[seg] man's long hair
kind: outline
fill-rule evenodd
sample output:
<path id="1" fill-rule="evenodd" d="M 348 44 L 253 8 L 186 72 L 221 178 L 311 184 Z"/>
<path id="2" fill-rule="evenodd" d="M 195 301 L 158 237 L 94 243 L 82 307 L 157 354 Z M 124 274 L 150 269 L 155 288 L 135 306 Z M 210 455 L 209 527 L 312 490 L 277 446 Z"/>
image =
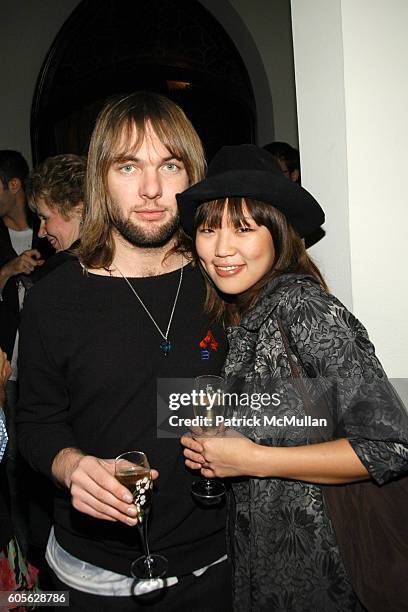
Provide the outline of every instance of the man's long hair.
<path id="1" fill-rule="evenodd" d="M 166 97 L 150 92 L 137 92 L 127 96 L 111 99 L 99 114 L 92 136 L 89 150 L 85 197 L 86 204 L 84 222 L 78 256 L 86 268 L 109 268 L 114 258 L 114 248 L 112 214 L 114 207 L 109 193 L 107 181 L 108 171 L 115 159 L 136 153 L 144 139 L 147 124 L 149 124 L 161 142 L 169 151 L 171 155 L 183 162 L 187 172 L 190 185 L 202 180 L 205 173 L 205 159 L 202 144 L 194 128 L 180 107 Z M 191 244 L 180 228 L 175 236 L 175 246 L 172 251 L 186 251 Z"/>

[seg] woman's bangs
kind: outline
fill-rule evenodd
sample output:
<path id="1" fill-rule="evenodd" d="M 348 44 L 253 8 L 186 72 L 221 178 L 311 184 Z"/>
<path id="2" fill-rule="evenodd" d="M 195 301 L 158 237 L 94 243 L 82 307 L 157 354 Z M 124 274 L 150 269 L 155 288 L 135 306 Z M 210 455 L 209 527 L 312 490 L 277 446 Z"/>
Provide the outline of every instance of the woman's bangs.
<path id="1" fill-rule="evenodd" d="M 227 206 L 227 217 L 228 223 L 235 227 L 248 226 L 248 215 L 245 209 L 244 211 L 245 201 L 243 198 L 234 197 L 215 200 L 201 204 L 197 210 L 195 217 L 195 223 L 196 227 L 203 226 L 212 229 L 217 229 L 221 228 L 223 215 Z"/>
<path id="2" fill-rule="evenodd" d="M 252 218 L 258 226 L 265 226 L 270 227 L 271 223 L 271 219 L 275 218 L 277 210 L 271 204 L 248 198 L 247 198 L 244 203 L 247 211 Z"/>

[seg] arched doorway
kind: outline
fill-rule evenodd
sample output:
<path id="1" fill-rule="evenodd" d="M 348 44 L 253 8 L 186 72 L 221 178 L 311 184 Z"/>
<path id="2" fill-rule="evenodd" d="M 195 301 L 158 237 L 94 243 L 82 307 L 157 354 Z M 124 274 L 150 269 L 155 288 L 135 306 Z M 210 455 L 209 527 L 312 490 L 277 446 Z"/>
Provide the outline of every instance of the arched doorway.
<path id="1" fill-rule="evenodd" d="M 113 0 L 83 0 L 62 27 L 51 48 L 41 70 L 33 101 L 31 128 L 33 159 L 36 164 L 46 156 L 64 152 L 85 153 L 97 114 L 108 96 L 143 89 L 147 89 L 163 93 L 181 105 L 193 122 L 203 141 L 209 158 L 224 144 L 237 144 L 243 142 L 254 142 L 256 130 L 256 114 L 254 95 L 247 71 L 236 47 L 216 19 L 196 0 L 138 0 L 124 5 Z"/>

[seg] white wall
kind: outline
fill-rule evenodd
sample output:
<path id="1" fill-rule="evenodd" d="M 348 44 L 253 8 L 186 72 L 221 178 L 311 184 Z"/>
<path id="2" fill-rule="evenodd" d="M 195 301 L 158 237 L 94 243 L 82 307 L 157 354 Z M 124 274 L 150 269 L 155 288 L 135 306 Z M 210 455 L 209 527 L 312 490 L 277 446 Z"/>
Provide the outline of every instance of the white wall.
<path id="1" fill-rule="evenodd" d="M 0 38 L 1 76 L 0 119 L 0 149 L 12 149 L 19 150 L 31 165 L 30 122 L 31 106 L 36 82 L 41 66 L 52 42 L 61 26 L 80 0 L 49 0 L 16 2 L 16 0 L 1 0 Z"/>
<path id="2" fill-rule="evenodd" d="M 292 11 L 299 131 L 299 141 L 302 170 L 302 183 L 320 202 L 326 213 L 326 238 L 309 250 L 322 270 L 331 289 L 348 307 L 352 307 L 350 247 L 349 234 L 347 157 L 346 142 L 346 120 L 344 86 L 344 75 L 340 0 L 313 0 L 313 4 L 300 0 L 292 0 Z"/>
<path id="3" fill-rule="evenodd" d="M 228 0 L 235 9 L 256 41 L 257 47 L 264 66 L 272 97 L 274 134 L 271 128 L 271 118 L 268 113 L 268 109 L 262 106 L 262 98 L 258 96 L 259 107 L 258 111 L 259 133 L 259 144 L 262 145 L 274 139 L 288 142 L 293 146 L 298 147 L 298 141 L 296 107 L 296 96 L 294 78 L 293 49 L 292 41 L 290 0 Z"/>
<path id="4" fill-rule="evenodd" d="M 334 293 L 344 300 L 367 327 L 385 368 L 390 376 L 406 378 L 408 373 L 408 321 L 406 305 L 408 294 L 405 248 L 408 242 L 408 218 L 404 171 L 407 161 L 408 126 L 406 115 L 408 104 L 408 39 L 406 35 L 408 20 L 408 3 L 404 0 L 314 0 L 310 2 L 292 0 L 292 11 L 302 172 L 303 183 L 317 196 L 327 213 L 327 237 L 313 249 L 313 254 L 322 264 Z"/>
<path id="5" fill-rule="evenodd" d="M 347 76 L 345 83 L 348 135 L 347 153 L 349 164 L 350 232 L 352 255 L 352 274 L 354 307 L 373 332 L 373 337 L 381 348 L 384 361 L 390 364 L 395 376 L 408 376 L 408 325 L 407 308 L 408 294 L 407 271 L 408 213 L 405 170 L 408 160 L 408 39 L 407 35 L 408 15 L 408 3 L 404 0 L 360 0 L 356 3 L 351 0 L 342 0 L 342 18 L 344 37 L 344 63 Z"/>

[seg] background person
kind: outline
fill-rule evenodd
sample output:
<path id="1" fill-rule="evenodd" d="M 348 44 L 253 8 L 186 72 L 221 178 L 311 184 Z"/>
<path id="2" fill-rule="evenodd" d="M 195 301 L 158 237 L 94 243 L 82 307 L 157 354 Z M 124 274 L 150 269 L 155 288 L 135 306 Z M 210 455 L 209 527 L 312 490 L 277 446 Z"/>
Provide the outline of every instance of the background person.
<path id="1" fill-rule="evenodd" d="M 83 214 L 86 166 L 86 158 L 71 154 L 65 154 L 47 158 L 30 173 L 27 181 L 26 192 L 28 203 L 31 210 L 38 215 L 40 222 L 38 237 L 47 240 L 57 253 L 49 258 L 38 272 L 36 278 L 37 282 L 69 259 L 75 256 L 69 250 L 78 247 Z M 53 502 L 56 491 L 55 484 L 41 474 L 33 470 L 24 462 L 20 467 L 20 473 L 15 485 L 18 491 L 18 502 L 19 512 L 24 519 L 27 544 L 27 557 L 40 571 L 38 579 L 42 589 L 51 589 L 48 573 L 48 566 L 45 560 L 45 551 L 52 523 Z"/>
<path id="2" fill-rule="evenodd" d="M 11 150 L 0 150 L 0 345 L 5 349 L 12 366 L 11 380 L 17 380 L 16 366 L 17 362 L 17 332 L 19 321 L 19 314 L 24 298 L 25 289 L 31 287 L 36 278 L 34 272 L 44 263 L 44 257 L 53 253 L 53 249 L 44 241 L 37 236 L 39 222 L 28 209 L 25 192 L 25 185 L 29 170 L 27 163 L 21 153 Z"/>
<path id="3" fill-rule="evenodd" d="M 300 158 L 299 151 L 286 142 L 278 141 L 274 141 L 274 142 L 264 145 L 263 148 L 273 155 L 284 175 L 292 181 L 301 184 L 300 163 Z"/>
<path id="4" fill-rule="evenodd" d="M 270 391 L 293 379 L 293 362 L 304 375 L 336 381 L 340 399 L 338 421 L 340 433 L 328 431 L 327 441 L 308 443 L 309 430 L 298 427 L 278 430 L 265 422 L 243 428 L 248 437 L 182 438 L 187 465 L 208 477 L 234 477 L 229 508 L 235 610 L 289 609 L 293 611 L 334 612 L 362 610 L 347 574 L 323 496 L 321 485 L 346 483 L 371 478 L 380 485 L 407 471 L 408 437 L 407 414 L 387 380 L 363 326 L 336 298 L 328 293 L 320 271 L 308 256 L 301 238 L 324 222 L 324 212 L 309 193 L 283 177 L 269 153 L 252 145 L 222 148 L 209 166 L 207 178 L 178 196 L 182 225 L 189 234 L 194 235 L 197 255 L 208 284 L 207 313 L 223 321 L 228 330 L 229 349 L 224 371 L 225 380 L 236 390 Z M 282 405 L 254 414 L 285 417 L 291 397 L 283 398 Z M 306 404 L 290 404 L 290 413 L 301 419 L 305 414 Z M 254 415 L 250 408 L 243 414 Z"/>
<path id="5" fill-rule="evenodd" d="M 3 460 L 8 440 L 4 410 L 6 399 L 5 387 L 11 372 L 11 367 L 5 352 L 0 349 L 0 518 L 0 591 L 9 591 L 20 590 L 36 592 L 36 581 L 37 569 L 26 561 L 16 538 L 10 514 L 10 504 L 7 478 L 5 473 Z M 7 605 L 7 609 L 22 608 L 20 603 L 11 604 Z"/>
<path id="6" fill-rule="evenodd" d="M 291 181 L 301 185 L 300 155 L 298 150 L 285 142 L 280 141 L 276 141 L 263 146 L 264 149 L 271 153 L 285 176 L 291 180 Z M 304 236 L 304 240 L 306 248 L 313 246 L 325 236 L 325 233 L 322 227 L 318 227 L 314 231 Z"/>
<path id="7" fill-rule="evenodd" d="M 40 222 L 38 236 L 48 240 L 57 253 L 44 267 L 41 271 L 41 278 L 71 257 L 65 250 L 78 248 L 83 218 L 86 165 L 86 158 L 72 154 L 65 154 L 48 158 L 33 170 L 29 176 L 27 191 L 28 202 L 31 209 L 38 215 Z"/>
<path id="8" fill-rule="evenodd" d="M 18 373 L 17 369 L 18 349 L 18 328 L 20 320 L 20 313 L 27 291 L 38 278 L 38 273 L 46 257 L 54 252 L 51 246 L 37 235 L 39 224 L 37 217 L 33 215 L 27 205 L 25 187 L 29 170 L 27 162 L 17 150 L 0 150 L 0 345 L 5 351 L 11 363 L 11 374 L 6 386 L 8 431 L 9 440 L 7 449 L 6 468 L 9 479 L 14 522 L 23 551 L 27 552 L 25 521 L 19 509 L 17 498 L 17 451 L 15 437 L 14 415 L 18 396 Z"/>

